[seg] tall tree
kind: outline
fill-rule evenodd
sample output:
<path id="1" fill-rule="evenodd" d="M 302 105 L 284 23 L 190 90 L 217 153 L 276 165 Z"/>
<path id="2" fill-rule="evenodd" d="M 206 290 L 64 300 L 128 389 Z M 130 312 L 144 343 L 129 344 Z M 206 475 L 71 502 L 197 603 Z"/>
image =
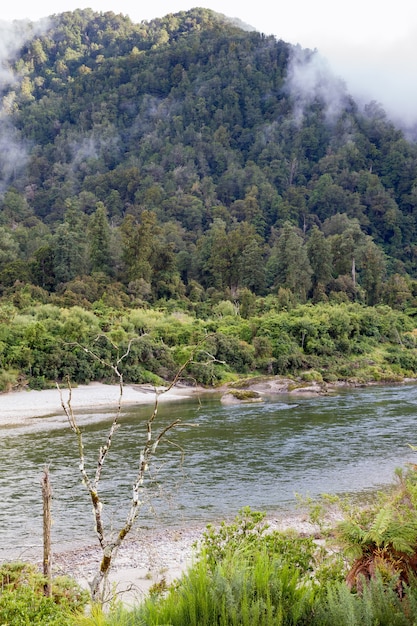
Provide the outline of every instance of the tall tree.
<path id="1" fill-rule="evenodd" d="M 96 210 L 91 217 L 88 226 L 88 235 L 89 255 L 92 272 L 103 272 L 106 274 L 111 274 L 110 230 L 107 214 L 107 210 L 102 202 L 98 202 Z"/>
<path id="2" fill-rule="evenodd" d="M 55 276 L 56 284 L 65 283 L 73 279 L 78 275 L 85 273 L 86 267 L 83 251 L 80 246 L 79 239 L 76 232 L 72 230 L 66 221 L 58 226 L 54 235 L 52 244 L 53 248 L 53 272 Z"/>
<path id="3" fill-rule="evenodd" d="M 381 299 L 383 286 L 383 282 L 385 278 L 386 270 L 386 258 L 384 252 L 373 242 L 371 237 L 367 237 L 366 242 L 360 251 L 359 262 L 359 267 L 360 283 L 366 294 L 366 300 L 368 305 L 373 306 L 379 303 Z"/>
<path id="4" fill-rule="evenodd" d="M 69 281 L 80 275 L 88 273 L 88 257 L 87 253 L 86 218 L 85 214 L 80 210 L 76 201 L 69 199 L 65 202 L 66 208 L 64 218 L 64 222 L 57 227 L 52 241 L 54 264 L 54 272 L 57 283 L 64 283 Z"/>
<path id="5" fill-rule="evenodd" d="M 155 213 L 151 211 L 145 210 L 141 213 L 139 223 L 130 213 L 126 216 L 121 225 L 122 242 L 123 248 L 122 257 L 125 264 L 127 279 L 131 281 L 142 279 L 149 283 L 151 282 L 152 274 L 152 267 L 151 258 L 156 243 L 159 230 Z"/>
<path id="6" fill-rule="evenodd" d="M 326 239 L 322 231 L 319 230 L 317 226 L 313 226 L 307 244 L 307 252 L 312 272 L 312 296 L 315 301 L 322 300 L 325 296 L 325 289 L 332 277 L 332 254 L 330 241 Z"/>
<path id="7" fill-rule="evenodd" d="M 269 276 L 269 281 L 276 289 L 280 287 L 287 288 L 302 302 L 306 300 L 308 292 L 311 286 L 311 279 L 312 271 L 303 239 L 298 233 L 297 229 L 288 222 L 286 222 L 281 230 L 277 241 L 272 250 L 267 266 L 267 272 Z"/>

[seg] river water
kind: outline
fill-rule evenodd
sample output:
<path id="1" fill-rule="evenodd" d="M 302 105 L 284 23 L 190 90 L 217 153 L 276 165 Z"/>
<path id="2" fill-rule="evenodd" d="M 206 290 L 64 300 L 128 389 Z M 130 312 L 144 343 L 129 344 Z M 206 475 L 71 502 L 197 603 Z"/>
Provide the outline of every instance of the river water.
<path id="1" fill-rule="evenodd" d="M 168 440 L 161 444 L 151 470 L 151 478 L 143 495 L 145 503 L 139 517 L 141 527 L 156 528 L 163 526 L 204 525 L 209 522 L 232 517 L 244 506 L 274 514 L 293 510 L 297 505 L 296 495 L 313 498 L 323 493 L 363 496 L 393 482 L 394 469 L 417 461 L 417 455 L 407 444 L 417 444 L 417 385 L 373 387 L 318 397 L 273 396 L 261 404 L 222 405 L 218 396 L 204 396 L 199 400 L 175 401 L 161 405 L 157 423 L 162 426 L 179 417 L 186 424 L 169 432 Z M 53 490 L 53 543 L 61 548 L 95 542 L 91 506 L 78 472 L 77 444 L 62 415 L 38 419 L 35 425 L 0 429 L 0 559 L 21 556 L 38 549 L 42 541 L 42 508 L 40 483 L 44 466 L 49 463 Z M 117 528 L 127 512 L 140 449 L 144 442 L 145 422 L 151 408 L 143 407 L 139 409 L 126 408 L 106 462 L 101 487 L 106 522 Z M 86 411 L 77 417 L 83 429 L 88 467 L 94 468 L 99 446 L 104 444 L 113 413 L 110 409 L 102 412 Z"/>

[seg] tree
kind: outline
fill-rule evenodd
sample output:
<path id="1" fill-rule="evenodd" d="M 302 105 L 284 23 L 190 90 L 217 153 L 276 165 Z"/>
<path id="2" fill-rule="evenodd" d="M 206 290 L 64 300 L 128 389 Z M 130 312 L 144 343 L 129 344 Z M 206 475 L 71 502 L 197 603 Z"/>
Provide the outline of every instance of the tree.
<path id="1" fill-rule="evenodd" d="M 54 263 L 54 250 L 50 245 L 41 247 L 37 250 L 30 266 L 31 270 L 32 278 L 35 284 L 49 291 L 50 289 L 52 291 L 56 283 L 54 271 L 55 264 Z"/>
<path id="2" fill-rule="evenodd" d="M 57 284 L 68 282 L 76 277 L 88 273 L 88 267 L 87 244 L 86 227 L 87 219 L 84 213 L 80 209 L 76 200 L 68 198 L 65 202 L 65 210 L 64 221 L 57 227 L 52 241 L 54 264 L 54 272 Z"/>
<path id="3" fill-rule="evenodd" d="M 178 298 L 185 293 L 184 285 L 181 280 L 179 272 L 177 269 L 173 249 L 173 244 L 162 242 L 157 242 L 151 258 L 152 266 L 152 276 L 151 283 L 152 289 L 155 299 L 159 299 L 163 298 L 172 299 Z"/>
<path id="4" fill-rule="evenodd" d="M 118 549 L 121 545 L 132 528 L 142 505 L 141 495 L 150 467 L 159 445 L 170 431 L 177 426 L 192 426 L 177 419 L 155 431 L 155 425 L 158 412 L 160 395 L 166 393 L 176 385 L 184 371 L 194 357 L 194 352 L 179 369 L 172 382 L 164 390 L 155 391 L 155 399 L 154 408 L 146 423 L 143 442 L 139 454 L 137 474 L 134 480 L 130 505 L 123 525 L 116 536 L 107 532 L 102 514 L 102 502 L 99 492 L 99 488 L 103 467 L 112 444 L 113 438 L 120 425 L 119 420 L 122 408 L 123 392 L 123 375 L 120 367 L 122 363 L 129 355 L 133 340 L 131 340 L 125 353 L 117 358 L 115 364 L 106 361 L 97 354 L 84 347 L 80 347 L 103 365 L 111 369 L 119 381 L 119 398 L 117 410 L 109 430 L 105 444 L 100 447 L 96 468 L 93 476 L 87 468 L 84 453 L 83 431 L 79 427 L 71 402 L 71 386 L 68 382 L 68 400 L 64 401 L 62 391 L 58 385 L 63 410 L 68 420 L 69 425 L 77 440 L 79 457 L 79 467 L 83 482 L 89 494 L 93 508 L 96 532 L 102 552 L 100 566 L 90 585 L 92 600 L 101 604 L 105 601 L 106 587 L 108 576 Z"/>
<path id="5" fill-rule="evenodd" d="M 314 226 L 310 234 L 307 245 L 307 252 L 312 272 L 312 291 L 313 299 L 317 300 L 322 298 L 326 287 L 332 277 L 332 255 L 330 241 L 326 239 L 323 233 L 319 230 L 317 226 Z"/>
<path id="6" fill-rule="evenodd" d="M 311 279 L 312 271 L 302 237 L 298 234 L 297 229 L 288 222 L 286 222 L 281 230 L 277 241 L 271 252 L 267 265 L 267 273 L 269 276 L 269 282 L 277 289 L 281 287 L 290 289 L 293 294 L 298 297 L 300 301 L 304 302 L 311 285 Z"/>
<path id="7" fill-rule="evenodd" d="M 19 251 L 18 246 L 15 240 L 11 231 L 7 227 L 0 226 L 0 267 L 6 265 L 12 261 L 17 260 Z"/>
<path id="8" fill-rule="evenodd" d="M 327 173 L 321 176 L 315 185 L 309 199 L 309 205 L 310 211 L 315 213 L 322 222 L 336 213 L 348 213 L 352 204 L 351 195 L 347 192 L 339 185 L 334 183 L 331 175 Z"/>
<path id="9" fill-rule="evenodd" d="M 225 222 L 216 217 L 208 233 L 201 238 L 198 243 L 199 268 L 201 273 L 201 281 L 208 287 L 212 286 L 223 290 L 228 288 L 235 292 L 240 286 L 244 286 L 262 291 L 264 284 L 264 270 L 263 253 L 261 245 L 261 238 L 255 233 L 255 227 L 247 222 L 240 222 L 232 224 L 231 228 L 227 229 Z"/>
<path id="10" fill-rule="evenodd" d="M 333 259 L 333 270 L 336 275 L 351 275 L 353 283 L 356 283 L 356 263 L 360 254 L 360 250 L 366 241 L 366 235 L 362 231 L 358 221 L 355 219 L 350 219 L 344 214 L 337 214 L 324 222 L 323 227 L 323 232 L 328 235 L 331 244 Z"/>
<path id="11" fill-rule="evenodd" d="M 215 218 L 208 231 L 197 243 L 198 265 L 202 284 L 206 287 L 214 287 L 218 289 L 223 289 L 227 287 L 230 281 L 230 272 L 229 243 L 227 235 L 225 222 L 219 218 Z"/>
<path id="12" fill-rule="evenodd" d="M 386 257 L 382 250 L 368 237 L 365 244 L 360 252 L 359 263 L 360 284 L 366 293 L 366 301 L 369 306 L 373 306 L 379 303 L 381 299 L 386 270 Z"/>
<path id="13" fill-rule="evenodd" d="M 265 289 L 266 280 L 265 265 L 265 253 L 258 239 L 254 237 L 246 243 L 241 253 L 238 265 L 240 277 L 239 284 L 240 287 L 245 287 L 257 294 L 262 294 Z"/>
<path id="14" fill-rule="evenodd" d="M 84 251 L 80 244 L 78 235 L 70 226 L 66 221 L 59 225 L 53 238 L 53 272 L 55 276 L 56 284 L 65 283 L 84 273 L 85 264 Z"/>
<path id="15" fill-rule="evenodd" d="M 104 272 L 106 275 L 111 273 L 110 238 L 110 228 L 107 217 L 107 210 L 102 202 L 98 202 L 96 210 L 91 217 L 88 226 L 89 242 L 89 253 L 91 268 L 93 272 Z"/>
<path id="16" fill-rule="evenodd" d="M 0 219 L 1 223 L 9 226 L 13 226 L 20 222 L 24 219 L 31 215 L 32 212 L 25 197 L 14 188 L 9 188 L 1 202 Z"/>
<path id="17" fill-rule="evenodd" d="M 383 286 L 383 299 L 386 304 L 395 309 L 404 309 L 407 304 L 412 300 L 412 293 L 405 277 L 398 274 L 395 274 L 389 277 L 389 278 Z"/>
<path id="18" fill-rule="evenodd" d="M 157 218 L 154 212 L 145 210 L 141 214 L 139 224 L 131 214 L 127 214 L 120 227 L 123 247 L 122 258 L 125 264 L 127 277 L 128 281 L 142 279 L 149 283 L 151 282 L 152 270 L 151 258 L 159 231 L 157 224 Z"/>

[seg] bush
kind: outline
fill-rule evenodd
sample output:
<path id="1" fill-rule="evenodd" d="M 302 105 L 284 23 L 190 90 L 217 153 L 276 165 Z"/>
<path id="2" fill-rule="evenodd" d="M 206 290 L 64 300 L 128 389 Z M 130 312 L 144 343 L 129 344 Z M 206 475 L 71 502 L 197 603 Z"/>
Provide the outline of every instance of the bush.
<path id="1" fill-rule="evenodd" d="M 312 618 L 316 585 L 312 584 L 311 576 L 316 548 L 312 539 L 268 531 L 264 513 L 253 512 L 247 507 L 242 510 L 232 523 L 223 522 L 218 529 L 209 526 L 204 536 L 200 557 L 186 575 L 164 596 L 150 598 L 136 611 L 137 623 L 158 624 L 211 626 L 217 624 L 224 626 L 258 626 L 308 624 Z"/>
<path id="2" fill-rule="evenodd" d="M 137 617 L 147 624 L 170 624 L 174 626 L 212 626 L 216 624 L 223 626 L 269 626 L 276 623 L 285 626 L 311 623 L 313 611 L 315 592 L 314 586 L 305 580 L 297 567 L 276 554 L 271 555 L 265 547 L 255 553 L 251 553 L 251 558 L 239 551 L 222 560 L 213 567 L 204 556 L 172 590 L 164 598 L 149 598 L 137 612 Z"/>
<path id="3" fill-rule="evenodd" d="M 315 370 L 308 370 L 310 371 L 303 372 L 301 376 L 301 379 L 306 382 L 319 382 L 319 383 L 323 382 L 323 378 L 320 372 L 318 372 Z"/>
<path id="4" fill-rule="evenodd" d="M 55 626 L 69 626 L 74 623 L 74 615 L 83 610 L 87 603 L 89 597 L 87 592 L 82 590 L 75 581 L 67 577 L 60 577 L 53 580 L 52 587 L 52 597 L 45 597 L 44 592 L 45 579 L 33 565 L 19 562 L 3 564 L 0 568 L 0 624 L 10 626 L 42 625 Z"/>
<path id="5" fill-rule="evenodd" d="M 384 582 L 380 576 L 365 586 L 362 594 L 351 593 L 344 583 L 329 586 L 323 599 L 316 607 L 315 617 L 311 624 L 320 626 L 414 626 L 417 612 L 417 590 L 414 586 L 407 589 L 405 600 L 401 600 L 395 590 Z"/>
<path id="6" fill-rule="evenodd" d="M 16 370 L 0 370 L 0 392 L 5 392 L 10 391 L 13 387 L 17 385 L 19 377 L 19 372 Z"/>

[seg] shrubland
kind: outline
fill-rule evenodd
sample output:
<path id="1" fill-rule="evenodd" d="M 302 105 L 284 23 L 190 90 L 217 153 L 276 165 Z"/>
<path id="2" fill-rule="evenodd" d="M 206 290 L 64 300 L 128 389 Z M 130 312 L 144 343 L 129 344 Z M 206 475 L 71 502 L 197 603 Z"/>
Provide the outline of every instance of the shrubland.
<path id="1" fill-rule="evenodd" d="M 283 308 L 278 297 L 256 298 L 249 314 L 242 311 L 237 300 L 225 300 L 212 307 L 210 315 L 199 316 L 192 308 L 188 310 L 174 302 L 158 307 L 103 307 L 100 301 L 87 310 L 78 305 L 66 307 L 50 302 L 42 303 L 22 293 L 19 301 L 4 298 L 0 303 L 0 383 L 3 391 L 21 387 L 44 388 L 68 377 L 76 384 L 94 381 L 113 382 L 112 372 L 97 359 L 92 359 L 88 351 L 94 351 L 104 360 L 112 363 L 134 337 L 128 360 L 123 366 L 124 381 L 128 383 L 162 383 L 173 378 L 177 370 L 204 338 L 204 345 L 193 357 L 186 374 L 189 383 L 211 386 L 258 376 L 280 375 L 308 382 L 331 383 L 339 380 L 354 384 L 395 382 L 417 376 L 417 334 L 412 316 L 384 305 L 371 307 L 358 303 L 338 303 L 301 304 Z"/>
<path id="2" fill-rule="evenodd" d="M 6 626 L 42 625 L 59 626 L 73 626 L 76 615 L 81 615 L 88 602 L 88 592 L 82 590 L 76 582 L 69 577 L 62 576 L 54 578 L 51 597 L 44 596 L 45 578 L 38 572 L 36 567 L 30 564 L 21 562 L 0 564 L 0 623 Z"/>

